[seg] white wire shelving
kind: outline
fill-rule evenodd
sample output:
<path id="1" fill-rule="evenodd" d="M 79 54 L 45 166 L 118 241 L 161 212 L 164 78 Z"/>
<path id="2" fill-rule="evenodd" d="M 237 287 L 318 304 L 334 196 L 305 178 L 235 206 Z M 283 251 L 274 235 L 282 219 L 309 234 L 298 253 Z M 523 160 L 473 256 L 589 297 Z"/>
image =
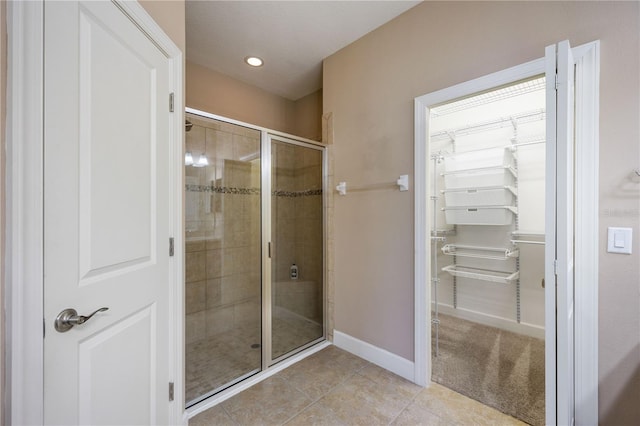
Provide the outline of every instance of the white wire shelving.
<path id="1" fill-rule="evenodd" d="M 509 284 L 515 281 L 519 278 L 519 271 L 509 272 L 478 268 L 456 265 L 450 265 L 442 268 L 442 271 L 446 272 L 453 276 L 458 277 L 469 278 L 503 284 Z"/>
<path id="2" fill-rule="evenodd" d="M 448 255 L 465 257 L 494 260 L 507 260 L 511 258 L 517 258 L 519 255 L 519 250 L 510 248 L 489 247 L 468 245 L 452 244 L 447 244 L 441 249 L 444 254 Z"/>

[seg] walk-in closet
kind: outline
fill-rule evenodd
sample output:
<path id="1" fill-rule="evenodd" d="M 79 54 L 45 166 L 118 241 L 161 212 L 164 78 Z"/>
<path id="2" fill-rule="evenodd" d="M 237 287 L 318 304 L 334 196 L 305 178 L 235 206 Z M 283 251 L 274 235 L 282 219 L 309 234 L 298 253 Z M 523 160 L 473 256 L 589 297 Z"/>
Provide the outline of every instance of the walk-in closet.
<path id="1" fill-rule="evenodd" d="M 545 78 L 539 77 L 430 108 L 429 126 L 431 235 L 432 365 L 432 380 L 530 424 L 544 424 L 544 324 L 545 140 Z"/>

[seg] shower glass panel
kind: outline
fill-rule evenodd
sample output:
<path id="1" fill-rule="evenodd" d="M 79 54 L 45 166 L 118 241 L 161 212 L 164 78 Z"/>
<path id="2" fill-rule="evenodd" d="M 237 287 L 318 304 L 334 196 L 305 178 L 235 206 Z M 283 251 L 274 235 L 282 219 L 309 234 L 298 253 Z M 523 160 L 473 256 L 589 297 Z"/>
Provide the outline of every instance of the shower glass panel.
<path id="1" fill-rule="evenodd" d="M 261 370 L 261 196 L 260 131 L 241 126 L 187 114 L 187 119 L 193 124 L 186 134 L 185 178 L 186 272 L 186 403 L 190 406 L 227 387 Z"/>
<path id="2" fill-rule="evenodd" d="M 271 359 L 277 361 L 280 357 L 323 337 L 323 282 L 324 258 L 323 233 L 323 153 L 321 149 L 275 140 L 271 138 L 271 159 L 272 205 L 271 210 L 272 232 L 272 301 L 271 314 L 272 348 Z"/>

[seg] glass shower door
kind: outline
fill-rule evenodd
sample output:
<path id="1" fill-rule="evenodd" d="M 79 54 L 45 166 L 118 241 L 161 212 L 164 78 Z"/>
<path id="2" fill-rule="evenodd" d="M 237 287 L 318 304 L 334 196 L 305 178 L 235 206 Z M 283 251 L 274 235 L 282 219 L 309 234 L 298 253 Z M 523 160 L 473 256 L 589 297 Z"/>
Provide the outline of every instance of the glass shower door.
<path id="1" fill-rule="evenodd" d="M 272 243 L 271 262 L 271 360 L 276 361 L 280 358 L 308 345 L 324 336 L 324 246 L 323 193 L 323 150 L 312 145 L 305 145 L 277 139 L 271 135 L 271 239 Z"/>
<path id="2" fill-rule="evenodd" d="M 185 333 L 186 389 L 186 405 L 190 406 L 260 370 L 262 366 L 261 299 L 261 162 L 261 131 L 187 113 L 191 126 L 187 126 L 185 166 L 186 286 L 186 329 Z"/>
<path id="3" fill-rule="evenodd" d="M 186 328 L 185 332 L 186 406 L 191 407 L 249 377 L 264 371 L 274 364 L 324 339 L 324 198 L 325 152 L 323 146 L 270 134 L 265 130 L 228 122 L 216 117 L 187 112 L 185 171 L 185 300 Z"/>

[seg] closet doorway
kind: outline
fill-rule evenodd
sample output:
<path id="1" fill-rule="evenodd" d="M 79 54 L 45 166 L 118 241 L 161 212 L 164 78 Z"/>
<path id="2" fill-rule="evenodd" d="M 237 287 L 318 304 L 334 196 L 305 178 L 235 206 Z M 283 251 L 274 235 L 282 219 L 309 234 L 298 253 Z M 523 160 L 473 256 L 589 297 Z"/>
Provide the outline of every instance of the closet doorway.
<path id="1" fill-rule="evenodd" d="M 431 241 L 432 359 L 432 380 L 532 425 L 544 425 L 545 383 L 544 327 L 545 323 L 545 221 L 545 76 L 537 77 L 431 108 L 429 119 L 429 157 L 431 161 L 431 185 L 429 196 L 432 210 L 430 228 Z"/>
<path id="2" fill-rule="evenodd" d="M 566 424 L 597 421 L 597 334 L 597 234 L 597 169 L 598 41 L 571 50 L 568 41 L 547 47 L 544 58 L 416 98 L 416 214 L 416 298 L 415 381 L 426 386 L 432 379 L 532 424 Z M 582 283 L 574 295 L 573 279 Z M 457 370 L 466 371 L 462 378 L 455 377 Z"/>
<path id="3" fill-rule="evenodd" d="M 187 108 L 185 163 L 185 372 L 185 405 L 199 411 L 213 404 L 219 395 L 226 394 L 269 371 L 272 366 L 325 341 L 324 272 L 325 147 L 317 143 Z"/>

